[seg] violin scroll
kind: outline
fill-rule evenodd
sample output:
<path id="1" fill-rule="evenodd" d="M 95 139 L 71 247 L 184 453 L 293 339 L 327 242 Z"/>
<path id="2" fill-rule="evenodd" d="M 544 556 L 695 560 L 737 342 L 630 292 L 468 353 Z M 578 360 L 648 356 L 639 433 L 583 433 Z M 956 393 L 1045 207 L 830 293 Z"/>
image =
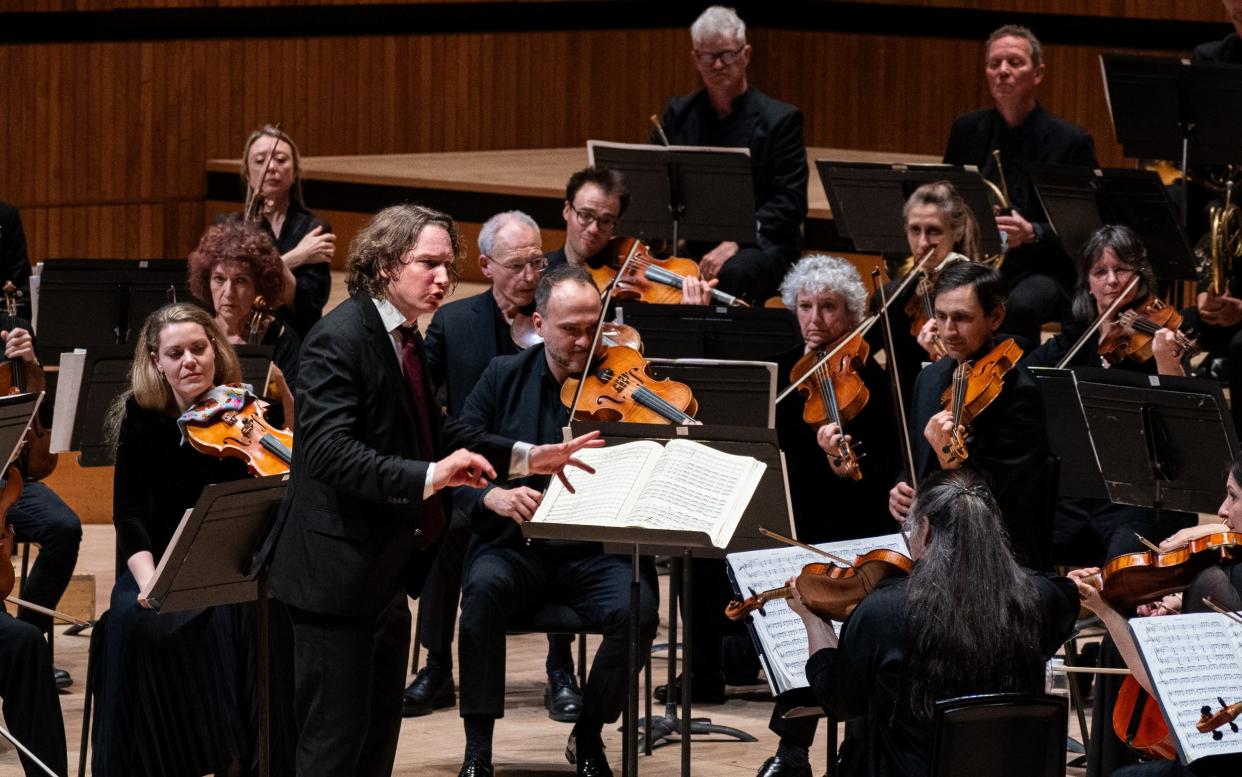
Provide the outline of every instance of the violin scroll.
<path id="1" fill-rule="evenodd" d="M 1218 741 L 1223 738 L 1223 733 L 1219 729 L 1226 725 L 1230 727 L 1233 733 L 1239 733 L 1239 726 L 1234 722 L 1242 713 L 1242 702 L 1227 704 L 1219 696 L 1217 700 L 1221 708 L 1218 712 L 1213 713 L 1210 705 L 1203 705 L 1200 719 L 1196 724 L 1196 729 L 1201 733 L 1211 733 L 1214 740 Z"/>

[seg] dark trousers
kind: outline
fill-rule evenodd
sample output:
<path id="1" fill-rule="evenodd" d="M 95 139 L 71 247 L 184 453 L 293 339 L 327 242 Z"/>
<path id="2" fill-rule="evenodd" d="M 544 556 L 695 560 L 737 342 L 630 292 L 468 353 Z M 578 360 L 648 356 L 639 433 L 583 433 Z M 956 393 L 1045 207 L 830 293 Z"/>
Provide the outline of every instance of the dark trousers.
<path id="1" fill-rule="evenodd" d="M 780 697 L 776 698 L 768 729 L 779 736 L 781 745 L 796 747 L 809 755 L 809 750 L 813 743 L 820 718 L 811 716 L 786 719 L 782 716 L 798 706 L 814 706 L 818 703 L 813 696 L 808 694 L 807 698 L 792 702 Z"/>
<path id="2" fill-rule="evenodd" d="M 410 615 L 404 591 L 373 616 L 344 617 L 313 613 L 289 607 L 294 636 L 295 710 L 299 733 L 296 754 L 296 772 L 299 777 L 350 775 L 383 777 L 392 773 L 400 727 L 406 662 L 409 654 Z"/>
<path id="3" fill-rule="evenodd" d="M 745 246 L 722 266 L 718 274 L 720 290 L 742 298 L 753 304 L 762 304 L 764 300 L 778 292 L 780 284 L 791 263 L 791 250 L 775 247 L 765 250 L 755 246 Z"/>
<path id="4" fill-rule="evenodd" d="M 1113 503 L 1101 498 L 1063 498 L 1058 500 L 1054 527 L 1053 556 L 1055 561 L 1097 565 L 1123 554 L 1144 551 L 1144 547 L 1136 535 L 1140 535 L 1156 544 L 1180 529 L 1195 524 L 1195 515 L 1166 510 L 1157 515 L 1154 509 Z"/>
<path id="5" fill-rule="evenodd" d="M 464 558 L 471 536 L 471 528 L 468 517 L 461 511 L 455 509 L 419 599 L 418 642 L 428 650 L 428 664 L 435 664 L 446 670 L 452 670 L 451 650 L 454 628 L 456 624 Z M 572 644 L 574 635 L 562 634 L 548 634 L 549 649 L 546 661 L 546 672 L 573 671 Z M 411 670 L 417 672 L 419 668 L 416 664 Z"/>
<path id="6" fill-rule="evenodd" d="M 692 684 L 698 688 L 709 689 L 722 687 L 725 683 L 724 650 L 726 637 L 740 636 L 750 641 L 744 623 L 732 621 L 724 616 L 725 607 L 735 597 L 723 559 L 707 559 L 693 558 L 691 567 L 692 583 L 692 642 L 690 647 L 693 670 Z"/>
<path id="7" fill-rule="evenodd" d="M 47 644 L 38 628 L 0 612 L 0 695 L 3 699 L 4 719 L 11 733 L 58 775 L 67 775 L 67 751 L 63 720 L 57 691 L 52 674 L 51 659 Z M 45 773 L 23 754 L 21 760 L 27 777 L 44 777 Z"/>
<path id="8" fill-rule="evenodd" d="M 1185 318 L 1182 330 L 1192 330 L 1196 334 L 1200 347 L 1213 356 L 1224 358 L 1227 384 L 1230 390 L 1230 398 L 1231 412 L 1236 432 L 1242 437 L 1242 324 L 1236 324 L 1231 327 L 1222 327 L 1203 323 L 1199 317 L 1197 307 L 1182 311 Z"/>
<path id="9" fill-rule="evenodd" d="M 1040 330 L 1043 323 L 1060 320 L 1064 305 L 1065 295 L 1057 281 L 1049 275 L 1027 272 L 1005 277 L 1011 286 L 1006 303 L 1006 315 L 999 330 L 1005 335 L 1015 335 L 1025 338 L 1030 348 L 1040 344 Z"/>
<path id="10" fill-rule="evenodd" d="M 538 544 L 516 547 L 475 546 L 468 560 L 463 582 L 459 645 L 459 664 L 470 669 L 461 674 L 460 714 L 498 718 L 504 715 L 506 644 L 506 629 L 548 603 L 561 603 L 604 634 L 585 687 L 579 726 L 599 726 L 616 720 L 622 712 L 626 691 L 630 603 L 631 561 L 627 556 L 609 555 L 571 544 Z M 645 558 L 640 566 L 640 655 L 649 649 L 658 624 L 658 588 L 653 564 Z"/>
<path id="11" fill-rule="evenodd" d="M 55 608 L 68 585 L 76 564 L 82 533 L 80 519 L 55 492 L 40 481 L 25 484 L 18 500 L 8 513 L 8 520 L 13 525 L 18 542 L 33 542 L 39 546 L 37 557 L 21 590 L 21 597 L 29 602 L 49 608 Z M 50 617 L 22 609 L 20 617 L 46 633 L 53 626 Z"/>

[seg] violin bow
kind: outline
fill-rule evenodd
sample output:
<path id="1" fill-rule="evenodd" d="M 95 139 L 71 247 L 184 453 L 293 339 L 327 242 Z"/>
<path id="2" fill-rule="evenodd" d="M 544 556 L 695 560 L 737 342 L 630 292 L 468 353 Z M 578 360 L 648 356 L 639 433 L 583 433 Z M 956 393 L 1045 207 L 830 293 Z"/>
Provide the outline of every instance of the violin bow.
<path id="1" fill-rule="evenodd" d="M 281 142 L 282 126 L 281 122 L 277 122 L 274 126 L 272 132 L 263 132 L 262 134 L 271 137 L 276 141 L 268 155 L 260 181 L 259 187 L 249 187 L 250 193 L 246 202 L 243 217 L 243 222 L 250 223 L 257 220 L 258 213 L 254 211 L 255 202 L 261 198 L 261 189 L 267 173 L 274 159 L 276 147 Z M 248 171 L 248 160 L 242 160 Z"/>
<path id="2" fill-rule="evenodd" d="M 872 272 L 873 287 L 882 304 L 883 316 L 883 331 L 886 353 L 890 355 L 886 365 L 892 385 L 893 399 L 897 410 L 902 448 L 902 452 L 913 489 L 918 488 L 916 471 L 912 449 L 912 444 L 896 360 L 890 356 L 894 353 L 894 342 L 890 319 L 888 315 L 886 295 L 881 282 L 878 268 Z"/>
<path id="3" fill-rule="evenodd" d="M 15 596 L 10 596 L 5 597 L 5 601 L 18 607 L 32 611 L 61 621 L 65 623 L 84 628 L 92 625 L 88 622 L 49 608 L 44 607 L 24 600 Z"/>
<path id="4" fill-rule="evenodd" d="M 1136 288 L 1143 276 L 1136 274 L 1118 296 L 1084 333 L 1067 353 L 1056 365 L 1056 369 L 1064 369 L 1076 355 L 1090 337 L 1107 320 L 1119 309 L 1130 293 Z"/>
<path id="5" fill-rule="evenodd" d="M 51 777 L 58 777 L 58 775 L 42 761 L 4 727 L 0 725 L 0 735 L 9 741 L 24 755 Z"/>
<path id="6" fill-rule="evenodd" d="M 1242 616 L 1235 612 L 1227 609 L 1215 602 L 1212 597 L 1207 596 L 1202 599 L 1204 604 L 1217 613 L 1224 615 L 1242 626 Z"/>
<path id="7" fill-rule="evenodd" d="M 758 532 L 762 535 L 794 547 L 798 547 L 829 558 L 835 562 L 850 568 L 854 567 L 854 563 L 823 549 L 799 541 L 771 531 L 759 526 Z"/>
<path id="8" fill-rule="evenodd" d="M 572 424 L 582 392 L 595 360 L 595 350 L 598 346 L 601 339 L 606 314 L 615 289 L 620 280 L 628 269 L 636 254 L 639 245 L 638 241 L 634 241 L 616 275 L 608 286 L 601 300 L 601 313 L 597 323 L 586 363 L 574 394 L 565 428 L 566 440 L 572 439 Z"/>
<path id="9" fill-rule="evenodd" d="M 792 382 L 775 398 L 775 403 L 779 403 L 792 393 L 813 374 L 817 372 L 825 364 L 851 340 L 859 334 L 864 334 L 878 321 L 881 316 L 886 316 L 891 301 L 882 303 L 877 312 L 865 319 L 852 331 L 841 339 L 835 347 L 830 350 L 805 373 L 799 380 Z M 933 256 L 936 246 L 931 246 L 919 261 L 898 285 L 894 292 L 892 299 L 898 299 L 912 281 L 922 273 L 926 264 Z"/>

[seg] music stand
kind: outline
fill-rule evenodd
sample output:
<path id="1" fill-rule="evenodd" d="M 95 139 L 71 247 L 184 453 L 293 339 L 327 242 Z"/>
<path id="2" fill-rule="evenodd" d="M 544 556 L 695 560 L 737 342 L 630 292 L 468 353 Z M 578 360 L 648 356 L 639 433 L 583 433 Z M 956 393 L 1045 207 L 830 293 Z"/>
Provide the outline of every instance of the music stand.
<path id="1" fill-rule="evenodd" d="M 242 381 L 252 386 L 256 395 L 262 396 L 267 385 L 275 347 L 271 345 L 247 345 L 234 345 L 240 363 L 242 374 Z"/>
<path id="2" fill-rule="evenodd" d="M 171 300 L 170 296 L 188 300 L 186 260 L 181 259 L 139 260 L 105 259 L 50 259 L 43 262 L 40 272 L 38 309 L 34 325 L 37 338 L 37 355 L 43 365 L 59 365 L 59 353 L 75 349 L 131 343 L 148 314 Z"/>
<path id="3" fill-rule="evenodd" d="M 994 255 L 1002 252 L 1001 238 L 996 226 L 988 189 L 976 167 L 939 164 L 863 163 L 816 159 L 816 166 L 828 197 L 835 225 L 839 234 L 852 240 L 857 251 L 909 255 L 909 248 L 902 213 L 909 196 L 921 185 L 943 180 L 951 183 L 974 213 L 980 230 L 980 246 L 985 254 Z"/>
<path id="4" fill-rule="evenodd" d="M 1182 59 L 1114 54 L 1102 54 L 1101 59 L 1107 103 L 1117 139 L 1128 157 L 1179 160 L 1184 181 L 1192 164 L 1216 165 L 1242 162 L 1242 137 L 1236 129 L 1242 122 L 1242 68 L 1222 63 L 1193 63 Z M 1183 220 L 1186 214 L 1186 191 L 1183 186 Z"/>
<path id="5" fill-rule="evenodd" d="M 28 393 L 0 396 L 0 452 L 4 452 L 6 456 L 3 469 L 0 469 L 0 478 L 8 470 L 8 466 L 16 459 L 20 452 L 24 436 L 45 396 L 42 392 L 38 394 Z"/>
<path id="6" fill-rule="evenodd" d="M 618 227 L 618 235 L 636 237 L 645 242 L 668 240 L 676 247 L 679 240 L 719 243 L 730 240 L 742 244 L 755 244 L 757 235 L 752 170 L 749 149 L 614 143 L 589 139 L 587 146 L 589 163 L 593 166 L 618 170 L 623 173 L 632 196 L 631 203 Z"/>
<path id="7" fill-rule="evenodd" d="M 697 359 L 679 359 L 675 360 L 652 358 L 647 361 L 656 368 L 656 376 L 685 383 L 690 387 L 699 407 L 694 416 L 704 424 L 746 426 L 773 429 L 775 419 L 776 365 L 770 362 Z"/>
<path id="8" fill-rule="evenodd" d="M 615 320 L 642 331 L 646 355 L 669 359 L 717 359 L 759 361 L 769 361 L 803 343 L 797 320 L 791 311 L 784 309 L 683 305 L 668 305 L 622 302 L 615 307 Z"/>
<path id="9" fill-rule="evenodd" d="M 1090 432 L 1079 395 L 1075 371 L 1068 369 L 1033 367 L 1030 371 L 1039 385 L 1046 409 L 1057 408 L 1057 412 L 1046 412 L 1046 423 L 1051 453 L 1060 460 L 1060 475 L 1058 479 L 1058 495 L 1062 497 L 1074 497 L 1107 499 L 1108 495 L 1095 454 Z"/>
<path id="10" fill-rule="evenodd" d="M 260 707 L 260 776 L 269 774 L 270 721 L 268 619 L 268 597 L 263 577 L 251 578 L 248 573 L 254 554 L 271 524 L 273 514 L 283 499 L 287 488 L 288 475 L 275 475 L 206 486 L 194 508 L 184 516 L 158 566 L 145 595 L 153 608 L 159 612 L 172 612 L 254 601 L 256 605 Z"/>
<path id="11" fill-rule="evenodd" d="M 88 347 L 74 417 L 70 448 L 79 452 L 79 465 L 85 467 L 112 465 L 114 459 L 114 451 L 104 428 L 105 417 L 114 400 L 128 388 L 130 368 L 133 360 L 133 348 L 123 345 Z"/>
<path id="12" fill-rule="evenodd" d="M 668 688 L 676 686 L 677 602 L 676 578 L 679 566 L 682 613 L 686 621 L 683 642 L 684 666 L 680 691 L 682 710 L 679 718 L 675 704 L 667 702 L 665 715 L 654 719 L 649 705 L 644 733 L 648 743 L 666 740 L 673 732 L 681 735 L 681 775 L 689 777 L 692 734 L 719 734 L 745 741 L 756 741 L 754 737 L 737 729 L 712 724 L 710 720 L 691 718 L 692 643 L 692 599 L 691 562 L 695 554 L 705 558 L 723 558 L 725 553 L 773 546 L 774 542 L 758 533 L 759 526 L 792 534 L 792 514 L 783 454 L 779 449 L 775 430 L 730 426 L 679 426 L 573 421 L 568 433 L 574 437 L 598 429 L 608 445 L 641 440 L 692 439 L 727 453 L 752 456 L 768 465 L 726 549 L 715 548 L 706 534 L 700 532 L 658 531 L 616 527 L 551 525 L 527 523 L 522 526 L 525 537 L 603 542 L 609 552 L 627 551 L 633 559 L 634 577 L 631 586 L 631 598 L 629 692 L 626 711 L 626 763 L 637 773 L 638 722 L 637 707 L 638 692 L 637 657 L 638 555 L 670 555 L 674 560 L 674 570 L 670 572 Z"/>
<path id="13" fill-rule="evenodd" d="M 1163 509 L 1213 514 L 1221 501 L 1221 481 L 1227 465 L 1239 455 L 1239 444 L 1219 383 L 1197 378 L 1154 376 L 1115 370 L 1079 369 L 1078 390 L 1103 480 L 1111 502 L 1153 508 L 1158 514 Z"/>
<path id="14" fill-rule="evenodd" d="M 1149 170 L 1113 169 L 1092 169 L 1079 166 L 1039 164 L 1030 164 L 1031 178 L 1041 202 L 1064 247 L 1071 256 L 1077 256 L 1095 231 L 1106 224 L 1122 224 L 1134 229 L 1143 240 L 1157 277 L 1166 280 L 1193 280 L 1197 278 L 1194 253 L 1157 173 Z"/>

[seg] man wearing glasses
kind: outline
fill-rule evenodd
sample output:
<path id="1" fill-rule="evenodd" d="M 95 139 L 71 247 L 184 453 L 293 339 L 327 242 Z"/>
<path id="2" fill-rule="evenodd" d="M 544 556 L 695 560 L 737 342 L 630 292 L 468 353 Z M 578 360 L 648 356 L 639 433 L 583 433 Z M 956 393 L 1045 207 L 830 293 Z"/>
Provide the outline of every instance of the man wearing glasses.
<path id="1" fill-rule="evenodd" d="M 691 27 L 694 61 L 705 88 L 690 95 L 671 99 L 660 121 L 670 144 L 750 148 L 757 227 L 754 243 L 742 245 L 732 242 L 691 247 L 690 254 L 698 258 L 704 280 L 719 279 L 719 289 L 758 302 L 775 293 L 788 267 L 801 256 L 802 227 L 806 217 L 808 170 L 801 113 L 793 106 L 773 99 L 748 85 L 746 71 L 752 51 L 745 38 L 745 25 L 732 9 L 714 5 L 703 12 Z M 651 143 L 662 142 L 658 136 L 653 136 Z"/>
<path id="2" fill-rule="evenodd" d="M 573 174 L 567 183 L 565 204 L 563 210 L 566 227 L 566 241 L 563 247 L 548 254 L 548 269 L 554 269 L 565 264 L 581 266 L 601 252 L 615 235 L 617 225 L 630 200 L 630 194 L 620 171 L 588 167 Z"/>
<path id="3" fill-rule="evenodd" d="M 549 263 L 542 250 L 540 228 L 530 216 L 520 211 L 506 211 L 493 216 L 481 227 L 478 239 L 480 272 L 493 281 L 490 291 L 446 304 L 435 313 L 427 332 L 425 346 L 427 365 L 441 405 L 454 417 L 459 416 L 470 392 L 494 357 L 519 353 L 510 329 L 514 318 L 532 313 L 535 290 Z M 403 714 L 407 717 L 419 716 L 456 704 L 451 644 L 458 607 L 462 562 L 470 534 L 469 521 L 456 505 L 444 542 L 430 573 L 422 595 L 418 639 L 428 652 L 427 662 L 404 692 Z M 547 666 L 549 683 L 544 700 L 552 719 L 569 723 L 577 719 L 582 695 L 575 682 L 570 635 L 549 635 Z"/>

